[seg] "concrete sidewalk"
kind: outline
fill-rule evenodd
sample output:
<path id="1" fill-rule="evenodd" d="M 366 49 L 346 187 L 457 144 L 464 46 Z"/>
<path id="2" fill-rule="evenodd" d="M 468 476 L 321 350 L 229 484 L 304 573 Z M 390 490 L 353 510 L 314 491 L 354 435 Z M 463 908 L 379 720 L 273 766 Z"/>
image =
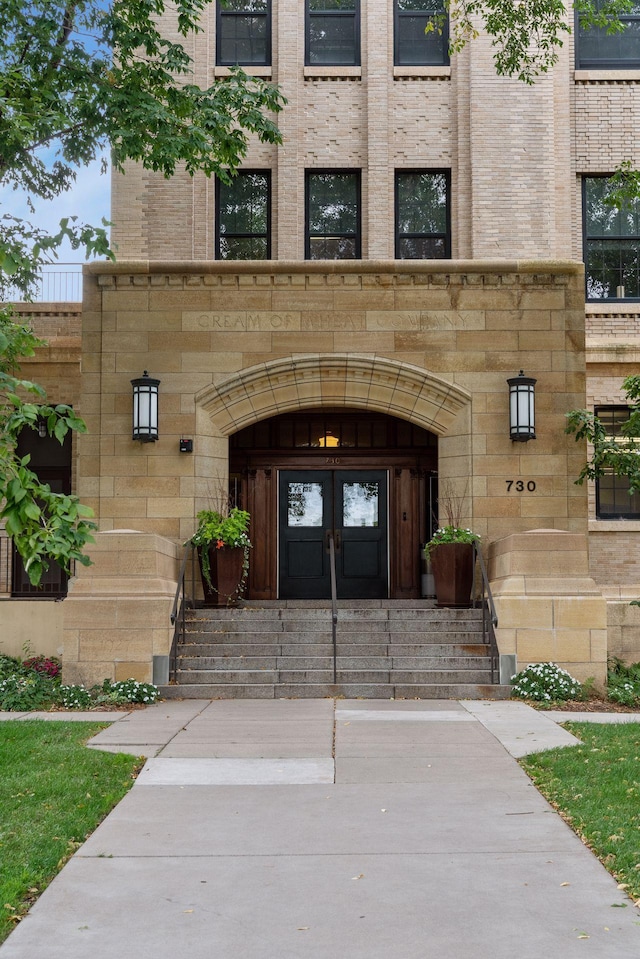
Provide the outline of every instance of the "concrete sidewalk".
<path id="1" fill-rule="evenodd" d="M 167 702 L 123 716 L 93 739 L 93 747 L 150 756 L 133 789 L 71 860 L 0 950 L 0 959 L 108 959 L 128 955 L 141 959 L 383 959 L 486 959 L 539 959 L 546 956 L 636 959 L 640 954 L 640 914 L 594 857 L 540 796 L 512 757 L 576 741 L 547 716 L 514 702 L 276 700 Z"/>

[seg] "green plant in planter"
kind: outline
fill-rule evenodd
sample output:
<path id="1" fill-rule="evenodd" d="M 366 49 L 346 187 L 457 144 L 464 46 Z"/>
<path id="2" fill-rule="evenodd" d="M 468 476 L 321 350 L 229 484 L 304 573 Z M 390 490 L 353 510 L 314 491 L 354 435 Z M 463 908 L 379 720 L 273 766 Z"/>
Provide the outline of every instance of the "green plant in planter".
<path id="1" fill-rule="evenodd" d="M 436 530 L 432 538 L 425 546 L 425 552 L 428 557 L 432 550 L 440 545 L 450 543 L 475 544 L 479 542 L 480 537 L 470 529 L 460 527 L 453 525 L 447 525 Z"/>
<path id="2" fill-rule="evenodd" d="M 241 590 L 245 583 L 248 572 L 250 541 L 248 534 L 250 514 L 234 506 L 225 517 L 220 511 L 208 509 L 202 510 L 197 514 L 198 527 L 190 542 L 193 547 L 200 548 L 202 573 L 211 589 L 215 589 L 212 584 L 209 557 L 209 547 L 214 543 L 217 550 L 227 547 L 239 547 L 244 549 L 244 557 L 242 578 L 237 591 Z"/>

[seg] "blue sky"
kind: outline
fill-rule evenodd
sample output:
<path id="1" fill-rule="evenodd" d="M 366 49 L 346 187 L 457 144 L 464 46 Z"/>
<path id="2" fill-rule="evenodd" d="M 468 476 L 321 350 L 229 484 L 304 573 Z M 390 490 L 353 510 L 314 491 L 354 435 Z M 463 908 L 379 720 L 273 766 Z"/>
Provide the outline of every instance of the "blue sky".
<path id="1" fill-rule="evenodd" d="M 96 161 L 92 164 L 79 170 L 73 189 L 52 201 L 39 201 L 36 205 L 36 213 L 32 214 L 28 207 L 25 194 L 6 187 L 0 188 L 0 209 L 2 213 L 8 213 L 27 219 L 35 225 L 52 232 L 56 232 L 61 218 L 65 217 L 78 216 L 78 222 L 85 222 L 95 226 L 101 226 L 101 217 L 110 218 L 110 174 L 100 174 L 100 161 Z M 84 255 L 81 250 L 74 251 L 66 243 L 59 249 L 59 263 L 84 262 Z"/>

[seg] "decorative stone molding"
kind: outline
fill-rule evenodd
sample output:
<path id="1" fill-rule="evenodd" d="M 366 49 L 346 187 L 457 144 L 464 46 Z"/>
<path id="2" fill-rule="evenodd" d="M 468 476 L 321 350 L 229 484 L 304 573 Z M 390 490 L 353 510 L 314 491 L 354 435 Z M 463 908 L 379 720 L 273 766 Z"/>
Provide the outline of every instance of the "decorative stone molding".
<path id="1" fill-rule="evenodd" d="M 210 416 L 215 427 L 225 436 L 265 418 L 289 411 L 328 405 L 380 411 L 403 418 L 440 435 L 446 434 L 456 416 L 472 399 L 469 392 L 419 368 L 387 358 L 347 354 L 330 354 L 286 357 L 240 371 L 222 383 L 208 387 L 196 395 L 196 401 Z"/>

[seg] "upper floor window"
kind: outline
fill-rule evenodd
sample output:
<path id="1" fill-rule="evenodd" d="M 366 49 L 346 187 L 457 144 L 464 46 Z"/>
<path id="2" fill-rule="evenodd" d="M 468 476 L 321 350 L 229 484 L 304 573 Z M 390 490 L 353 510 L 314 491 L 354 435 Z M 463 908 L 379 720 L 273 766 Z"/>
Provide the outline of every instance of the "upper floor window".
<path id="1" fill-rule="evenodd" d="M 216 258 L 236 260 L 269 259 L 271 255 L 270 231 L 271 189 L 271 177 L 269 171 L 249 171 L 243 170 L 236 174 L 229 183 L 217 181 L 216 214 Z"/>
<path id="2" fill-rule="evenodd" d="M 361 255 L 361 217 L 360 212 L 361 188 L 359 171 L 306 171 L 306 221 L 305 258 L 310 260 L 325 259 L 359 259 Z"/>
<path id="3" fill-rule="evenodd" d="M 629 479 L 624 476 L 618 476 L 612 471 L 596 479 L 596 514 L 599 519 L 640 519 L 640 494 L 629 492 Z M 622 426 L 629 418 L 631 411 L 627 406 L 596 407 L 595 412 L 604 427 L 608 437 L 614 437 L 623 445 L 626 437 L 622 431 Z"/>
<path id="4" fill-rule="evenodd" d="M 395 171 L 395 209 L 396 229 L 395 256 L 399 259 L 426 259 L 447 258 L 451 256 L 450 205 L 450 181 L 448 171 Z"/>
<path id="5" fill-rule="evenodd" d="M 606 201 L 611 188 L 609 177 L 584 177 L 583 184 L 584 254 L 586 278 L 586 294 L 588 300 L 629 299 L 640 299 L 640 200 L 636 200 L 622 208 L 609 205 Z"/>
<path id="6" fill-rule="evenodd" d="M 326 65 L 360 65 L 360 0 L 306 0 L 305 64 L 321 66 Z"/>
<path id="7" fill-rule="evenodd" d="M 578 16 L 576 46 L 576 67 L 584 69 L 640 69 L 640 0 L 633 0 L 631 9 L 618 17 L 624 28 L 621 32 L 608 33 L 606 27 L 596 27 L 585 24 L 584 17 Z M 592 0 L 596 12 L 600 12 L 606 0 Z"/>
<path id="8" fill-rule="evenodd" d="M 216 46 L 216 61 L 218 65 L 271 65 L 271 0 L 225 0 L 224 5 L 218 0 L 217 7 Z"/>
<path id="9" fill-rule="evenodd" d="M 442 0 L 395 0 L 394 9 L 395 13 L 394 34 L 394 64 L 399 65 L 445 65 L 449 64 L 448 43 L 448 21 L 444 16 L 445 8 Z M 430 32 L 425 33 L 426 25 L 438 17 L 443 17 L 442 22 L 438 21 Z"/>

